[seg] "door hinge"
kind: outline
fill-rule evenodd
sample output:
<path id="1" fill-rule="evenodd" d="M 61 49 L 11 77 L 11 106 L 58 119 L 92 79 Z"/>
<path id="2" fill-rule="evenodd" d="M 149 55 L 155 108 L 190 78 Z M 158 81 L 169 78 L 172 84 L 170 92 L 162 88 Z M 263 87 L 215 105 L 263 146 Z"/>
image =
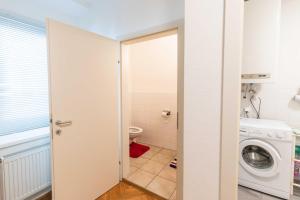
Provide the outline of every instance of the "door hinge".
<path id="1" fill-rule="evenodd" d="M 119 161 L 119 165 L 121 165 L 121 161 Z"/>
<path id="2" fill-rule="evenodd" d="M 117 63 L 120 64 L 120 60 L 118 60 Z"/>
<path id="3" fill-rule="evenodd" d="M 54 136 L 53 138 L 53 130 L 51 128 L 51 138 L 53 141 Z"/>

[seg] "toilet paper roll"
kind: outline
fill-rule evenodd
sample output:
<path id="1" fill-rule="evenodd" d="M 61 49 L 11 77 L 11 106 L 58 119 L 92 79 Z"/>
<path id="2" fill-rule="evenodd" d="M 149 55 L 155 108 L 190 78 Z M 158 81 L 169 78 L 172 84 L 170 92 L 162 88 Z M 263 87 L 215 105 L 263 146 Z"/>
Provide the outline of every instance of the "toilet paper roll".
<path id="1" fill-rule="evenodd" d="M 300 95 L 296 95 L 294 98 L 295 101 L 300 103 Z"/>

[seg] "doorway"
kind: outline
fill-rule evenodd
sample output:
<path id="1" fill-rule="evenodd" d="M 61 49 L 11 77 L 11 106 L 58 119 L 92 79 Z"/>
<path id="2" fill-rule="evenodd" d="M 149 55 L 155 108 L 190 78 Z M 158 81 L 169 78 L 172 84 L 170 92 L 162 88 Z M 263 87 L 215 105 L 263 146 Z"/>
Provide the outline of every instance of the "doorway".
<path id="1" fill-rule="evenodd" d="M 177 100 L 178 92 L 178 33 L 177 29 L 170 30 L 121 42 L 121 48 L 122 98 L 121 102 L 122 108 L 122 161 L 121 178 L 158 195 L 166 199 L 172 199 L 176 197 L 177 161 L 177 139 L 178 125 L 177 112 L 178 104 Z"/>
<path id="2" fill-rule="evenodd" d="M 120 173 L 124 175 L 120 176 L 125 179 L 125 174 L 129 172 L 129 136 L 128 127 L 132 125 L 127 122 L 122 124 L 123 133 L 128 135 L 126 139 L 122 141 L 128 145 L 118 143 L 120 122 L 118 94 L 119 68 L 120 43 L 116 41 L 51 20 L 48 20 L 48 27 L 49 59 L 51 99 L 52 131 L 52 152 L 54 156 L 52 162 L 53 188 L 53 195 L 55 199 L 95 199 L 119 183 Z M 177 100 L 178 110 L 165 106 L 158 116 L 168 121 L 170 116 L 166 110 L 170 109 L 172 117 L 175 117 L 177 123 L 177 110 L 180 117 L 182 112 L 181 99 Z M 179 28 L 178 39 L 178 55 L 182 55 L 183 34 L 179 34 L 183 29 Z M 122 87 L 122 104 L 130 99 L 124 89 Z M 182 148 L 180 137 L 178 148 L 178 158 L 180 166 Z M 183 56 L 178 56 L 178 70 L 182 70 L 183 62 Z M 176 183 L 174 181 L 168 195 L 175 196 Z M 130 110 L 127 106 L 122 106 L 123 119 L 131 113 L 123 111 Z M 177 196 L 181 196 L 182 178 L 178 182 L 178 189 Z M 178 73 L 178 86 L 182 86 L 182 79 L 179 78 L 184 73 Z M 122 70 L 122 82 L 126 82 L 127 77 Z M 178 99 L 182 98 L 182 91 L 178 89 L 178 95 Z M 158 35 L 173 35 L 166 32 L 162 32 Z M 125 156 L 119 157 L 120 148 Z M 121 171 L 119 166 L 123 161 L 123 167 Z M 176 82 L 172 84 L 176 91 Z M 178 177 L 182 177 L 182 170 L 180 172 Z M 162 151 L 167 154 L 172 151 Z M 78 156 L 82 157 L 78 163 Z M 80 184 L 76 179 L 80 177 Z M 175 136 L 178 131 L 175 127 Z M 79 90 L 82 95 L 77 95 Z M 175 62 L 177 61 L 175 53 Z M 181 125 L 181 116 L 179 121 Z"/>

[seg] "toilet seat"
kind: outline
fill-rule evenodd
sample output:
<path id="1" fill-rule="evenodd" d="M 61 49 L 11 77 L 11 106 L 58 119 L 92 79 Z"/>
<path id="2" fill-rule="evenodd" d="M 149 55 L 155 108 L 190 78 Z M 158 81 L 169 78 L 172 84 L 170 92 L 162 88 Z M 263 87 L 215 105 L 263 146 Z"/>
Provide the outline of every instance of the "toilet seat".
<path id="1" fill-rule="evenodd" d="M 133 127 L 129 127 L 129 133 L 132 134 L 138 134 L 143 132 L 143 129 L 138 127 L 132 126 Z"/>

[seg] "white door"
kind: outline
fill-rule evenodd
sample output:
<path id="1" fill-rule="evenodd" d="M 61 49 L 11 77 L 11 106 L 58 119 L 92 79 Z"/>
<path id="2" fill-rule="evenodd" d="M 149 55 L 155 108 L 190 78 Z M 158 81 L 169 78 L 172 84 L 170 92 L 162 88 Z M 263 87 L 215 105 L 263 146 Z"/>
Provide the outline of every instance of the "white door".
<path id="1" fill-rule="evenodd" d="M 117 65 L 119 43 L 115 41 L 51 20 L 47 20 L 48 32 L 49 63 L 52 129 L 53 141 L 52 139 L 53 167 L 53 195 L 55 200 L 93 200 L 117 184 L 119 180 L 119 170 L 118 137 L 117 131 L 118 127 L 117 106 Z"/>

